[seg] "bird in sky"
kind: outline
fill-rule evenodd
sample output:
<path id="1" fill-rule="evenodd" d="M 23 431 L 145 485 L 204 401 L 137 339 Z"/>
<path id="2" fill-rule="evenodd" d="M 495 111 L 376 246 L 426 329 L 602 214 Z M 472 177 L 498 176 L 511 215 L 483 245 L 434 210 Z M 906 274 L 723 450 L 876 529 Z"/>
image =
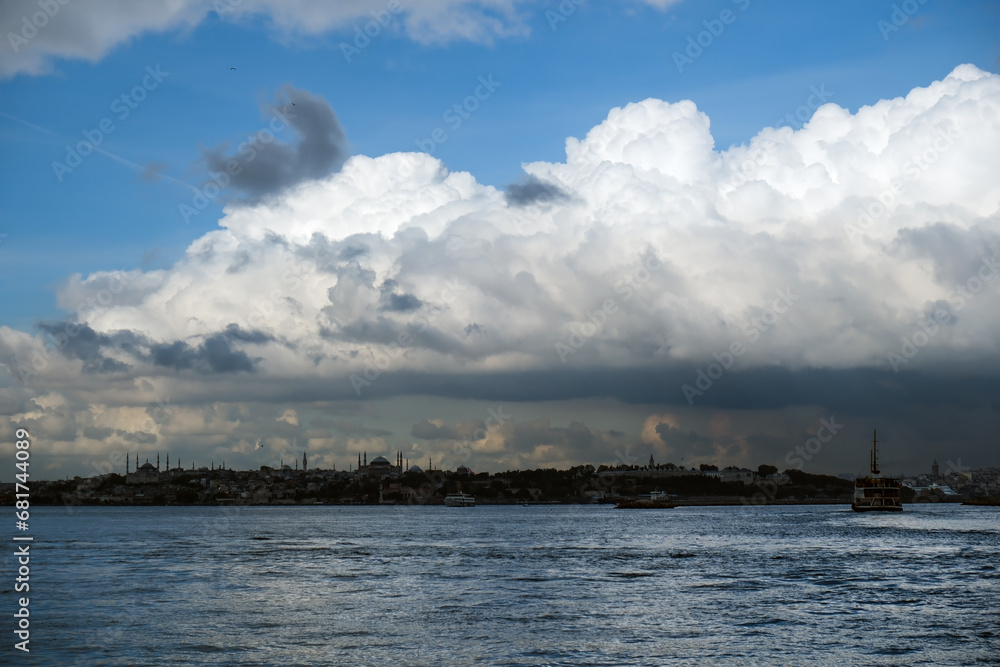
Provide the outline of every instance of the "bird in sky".
<path id="1" fill-rule="evenodd" d="M 237 71 L 238 70 L 234 67 L 229 68 L 233 71 Z"/>
<path id="2" fill-rule="evenodd" d="M 263 446 L 261 443 L 261 439 L 258 439 L 256 442 L 255 446 L 255 450 L 258 449 L 262 448 Z"/>

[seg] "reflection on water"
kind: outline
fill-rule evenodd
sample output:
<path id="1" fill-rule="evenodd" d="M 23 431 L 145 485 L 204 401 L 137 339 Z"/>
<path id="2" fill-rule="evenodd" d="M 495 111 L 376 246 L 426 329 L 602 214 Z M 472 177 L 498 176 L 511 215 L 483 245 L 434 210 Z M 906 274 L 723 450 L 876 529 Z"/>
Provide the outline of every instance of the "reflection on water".
<path id="1" fill-rule="evenodd" d="M 902 514 L 854 514 L 846 506 L 681 508 L 661 511 L 616 511 L 607 506 L 443 508 L 421 507 L 77 508 L 42 508 L 32 512 L 32 654 L 24 664 L 359 665 L 607 665 L 757 664 L 906 665 L 983 664 L 1000 656 L 1000 515 L 995 508 L 909 505 Z M 13 591 L 4 593 L 6 608 L 14 608 Z"/>

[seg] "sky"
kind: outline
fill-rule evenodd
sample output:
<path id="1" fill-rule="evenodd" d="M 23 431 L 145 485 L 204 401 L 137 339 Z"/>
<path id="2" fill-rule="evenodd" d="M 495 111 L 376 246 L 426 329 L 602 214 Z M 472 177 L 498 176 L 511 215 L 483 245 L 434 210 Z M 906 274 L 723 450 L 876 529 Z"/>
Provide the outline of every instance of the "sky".
<path id="1" fill-rule="evenodd" d="M 310 466 L 345 469 L 362 456 L 402 454 L 411 466 L 487 471 L 645 462 L 778 467 L 833 474 L 865 472 L 873 429 L 877 427 L 883 471 L 895 474 L 1000 466 L 1000 39 L 1000 6 L 993 2 L 928 0 L 820 3 L 668 0 L 403 0 L 171 2 L 17 0 L 0 6 L 0 440 L 10 456 L 17 427 L 32 433 L 32 474 L 47 479 L 124 470 L 125 457 L 247 469 L 309 457 Z"/>

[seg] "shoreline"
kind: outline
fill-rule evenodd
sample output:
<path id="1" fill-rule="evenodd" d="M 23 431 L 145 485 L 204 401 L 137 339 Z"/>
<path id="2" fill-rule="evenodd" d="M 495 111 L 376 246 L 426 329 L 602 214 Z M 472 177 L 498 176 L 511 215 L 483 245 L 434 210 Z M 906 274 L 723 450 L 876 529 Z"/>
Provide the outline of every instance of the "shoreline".
<path id="1" fill-rule="evenodd" d="M 239 503 L 184 504 L 178 503 L 88 503 L 84 502 L 68 503 L 33 503 L 39 507 L 65 507 L 69 508 L 82 507 L 367 507 L 371 508 L 384 507 L 447 507 L 442 500 L 429 502 L 399 503 L 320 503 L 299 502 Z M 670 501 L 671 508 L 692 507 L 737 507 L 762 506 L 851 505 L 851 499 L 789 499 L 754 502 L 745 497 L 707 497 L 703 498 L 674 499 Z M 502 507 L 575 506 L 616 507 L 617 502 L 574 502 L 552 501 L 518 502 L 499 502 L 477 501 L 475 507 Z M 910 502 L 903 505 L 944 505 L 967 506 L 990 506 L 985 504 L 957 502 Z M 645 506 L 638 509 L 651 509 Z"/>

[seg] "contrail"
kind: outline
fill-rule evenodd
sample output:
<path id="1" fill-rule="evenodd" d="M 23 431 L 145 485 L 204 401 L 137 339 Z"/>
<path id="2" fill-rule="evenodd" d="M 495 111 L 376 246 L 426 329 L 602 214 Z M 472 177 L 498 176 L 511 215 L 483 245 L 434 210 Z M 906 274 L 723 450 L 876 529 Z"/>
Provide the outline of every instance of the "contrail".
<path id="1" fill-rule="evenodd" d="M 46 134 L 59 140 L 72 142 L 72 139 L 65 137 L 43 127 L 4 112 L 0 112 L 1 116 L 22 124 L 36 131 Z M 134 170 L 139 173 L 143 173 L 147 170 L 140 165 L 114 154 L 94 145 L 93 150 L 104 155 L 113 160 Z M 172 182 L 192 192 L 198 192 L 197 188 L 189 184 L 167 175 L 162 175 L 163 178 Z"/>

